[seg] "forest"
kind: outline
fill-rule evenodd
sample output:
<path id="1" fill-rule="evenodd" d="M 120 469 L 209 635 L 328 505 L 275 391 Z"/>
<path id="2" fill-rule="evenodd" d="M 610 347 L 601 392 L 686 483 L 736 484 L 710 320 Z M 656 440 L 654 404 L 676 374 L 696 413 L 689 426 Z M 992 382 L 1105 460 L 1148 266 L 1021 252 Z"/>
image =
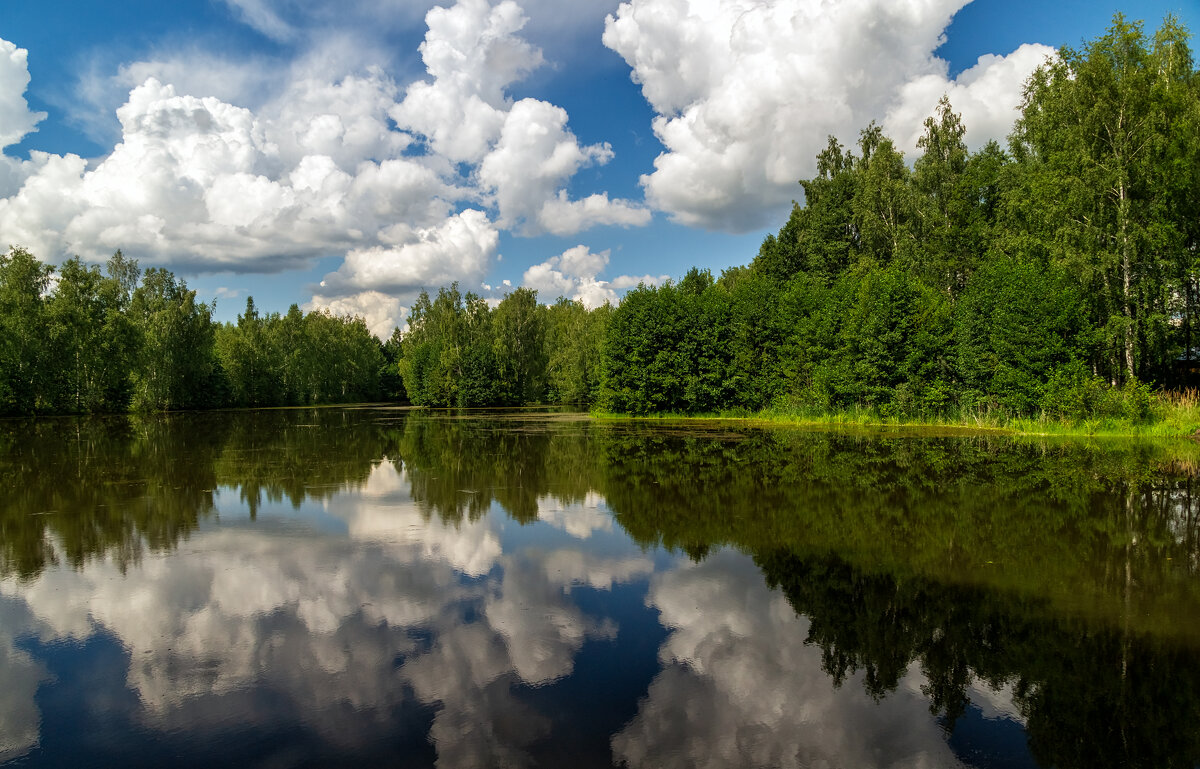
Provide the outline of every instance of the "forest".
<path id="1" fill-rule="evenodd" d="M 989 412 L 1075 420 L 1107 415 L 1142 422 L 1150 417 L 1159 390 L 1195 385 L 1193 369 L 1200 369 L 1200 342 L 1193 339 L 1200 302 L 1200 80 L 1183 25 L 1169 16 L 1153 35 L 1118 14 L 1106 34 L 1078 49 L 1065 48 L 1032 75 L 1006 148 L 993 141 L 971 152 L 961 117 L 945 97 L 927 121 L 911 164 L 876 123 L 865 127 L 852 148 L 831 136 L 788 219 L 749 263 L 720 273 L 694 268 L 677 282 L 633 288 L 618 305 L 590 309 L 566 298 L 545 306 L 531 289 L 516 289 L 495 305 L 454 285 L 418 296 L 405 327 L 381 344 L 360 320 L 314 312 L 260 315 L 251 299 L 236 324 L 213 323 L 212 310 L 164 269 L 144 272 L 118 252 L 103 273 L 74 259 L 53 272 L 19 247 L 0 257 L 0 413 L 19 414 L 305 404 L 387 398 L 438 408 L 562 402 L 609 412 L 644 414 L 866 409 L 885 418 Z"/>

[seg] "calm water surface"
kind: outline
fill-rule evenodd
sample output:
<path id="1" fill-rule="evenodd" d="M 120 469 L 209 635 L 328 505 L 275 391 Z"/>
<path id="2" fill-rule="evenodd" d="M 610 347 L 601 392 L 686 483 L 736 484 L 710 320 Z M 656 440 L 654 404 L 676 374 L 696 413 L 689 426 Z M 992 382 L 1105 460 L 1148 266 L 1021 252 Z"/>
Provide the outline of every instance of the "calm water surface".
<path id="1" fill-rule="evenodd" d="M 1200 448 L 1191 443 L 1055 442 L 974 437 L 595 422 L 553 413 L 438 415 L 395 409 L 354 408 L 0 423 L 0 762 L 8 766 L 318 766 L 943 767 L 1195 767 L 1200 761 L 1200 513 L 1193 499 Z"/>

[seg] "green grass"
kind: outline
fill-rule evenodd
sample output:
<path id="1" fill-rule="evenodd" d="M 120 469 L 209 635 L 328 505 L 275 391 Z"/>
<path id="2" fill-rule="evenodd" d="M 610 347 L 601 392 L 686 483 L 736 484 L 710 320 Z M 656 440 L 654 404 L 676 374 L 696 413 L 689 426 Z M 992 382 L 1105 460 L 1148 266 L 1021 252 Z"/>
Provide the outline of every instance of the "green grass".
<path id="1" fill-rule="evenodd" d="M 901 417 L 881 414 L 873 408 L 859 407 L 836 411 L 800 408 L 770 409 L 754 412 L 742 409 L 696 414 L 660 413 L 638 416 L 593 410 L 592 417 L 598 419 L 633 419 L 671 421 L 735 421 L 747 423 L 801 425 L 819 427 L 878 428 L 931 428 L 1037 436 L 1169 438 L 1192 437 L 1200 430 L 1200 392 L 1189 390 L 1182 392 L 1158 393 L 1152 400 L 1148 416 L 1142 419 L 1114 416 L 1096 416 L 1080 419 L 1063 419 L 1044 413 L 1027 416 L 1013 416 L 998 410 L 966 410 L 944 414 L 921 414 Z"/>

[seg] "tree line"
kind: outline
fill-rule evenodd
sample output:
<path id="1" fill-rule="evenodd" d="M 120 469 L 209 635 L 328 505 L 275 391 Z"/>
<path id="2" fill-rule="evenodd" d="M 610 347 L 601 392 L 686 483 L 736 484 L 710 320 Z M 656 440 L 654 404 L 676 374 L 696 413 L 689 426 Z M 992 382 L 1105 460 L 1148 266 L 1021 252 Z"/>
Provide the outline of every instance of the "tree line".
<path id="1" fill-rule="evenodd" d="M 361 319 L 337 317 L 324 312 L 303 313 L 294 304 L 287 314 L 260 315 L 251 299 L 235 324 L 214 322 L 210 305 L 196 301 L 196 293 L 169 271 L 154 267 L 143 272 L 119 251 L 108 262 L 104 271 L 73 258 L 56 271 L 22 248 L 13 248 L 0 258 L 0 415 L 166 410 L 231 406 L 297 405 L 377 399 L 388 385 L 387 352 Z"/>

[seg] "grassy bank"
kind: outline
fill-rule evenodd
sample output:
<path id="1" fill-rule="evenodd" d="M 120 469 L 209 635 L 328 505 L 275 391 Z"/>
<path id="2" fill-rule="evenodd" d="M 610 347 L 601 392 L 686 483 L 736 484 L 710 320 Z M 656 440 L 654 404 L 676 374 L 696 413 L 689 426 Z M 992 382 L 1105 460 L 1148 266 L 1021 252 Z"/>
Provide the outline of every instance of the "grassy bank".
<path id="1" fill-rule="evenodd" d="M 942 414 L 888 415 L 868 406 L 836 411 L 806 408 L 774 408 L 755 412 L 739 409 L 697 414 L 659 413 L 645 415 L 620 414 L 593 410 L 592 417 L 599 419 L 634 419 L 676 421 L 709 421 L 720 420 L 750 423 L 800 425 L 819 427 L 890 428 L 932 428 L 1040 436 L 1169 438 L 1192 437 L 1200 430 L 1200 390 L 1155 393 L 1146 417 L 1138 419 L 1123 416 L 1098 414 L 1080 418 L 1066 418 L 1042 412 L 1034 415 L 1014 416 L 999 409 L 977 410 L 966 409 Z"/>

